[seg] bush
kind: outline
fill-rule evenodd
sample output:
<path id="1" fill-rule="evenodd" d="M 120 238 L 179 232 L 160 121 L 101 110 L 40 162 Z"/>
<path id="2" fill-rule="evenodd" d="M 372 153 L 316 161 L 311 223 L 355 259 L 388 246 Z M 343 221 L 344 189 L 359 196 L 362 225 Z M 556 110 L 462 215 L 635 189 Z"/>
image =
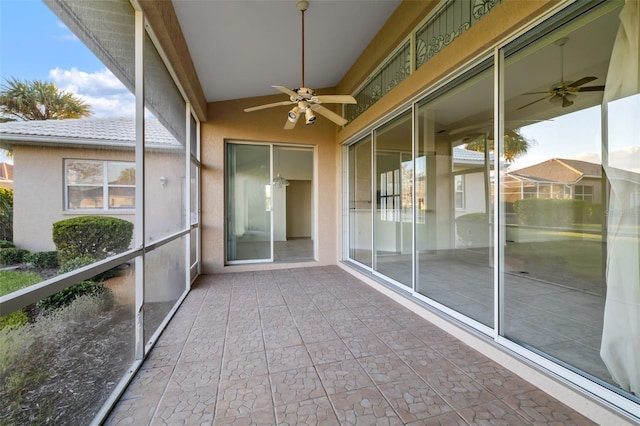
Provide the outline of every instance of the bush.
<path id="1" fill-rule="evenodd" d="M 13 240 L 13 191 L 5 188 L 0 188 L 0 239 L 11 241 Z"/>
<path id="2" fill-rule="evenodd" d="M 41 300 L 37 303 L 38 308 L 49 311 L 56 311 L 69 305 L 77 299 L 83 296 L 98 296 L 105 299 L 113 300 L 111 292 L 102 282 L 87 281 L 83 281 L 45 298 Z"/>
<path id="3" fill-rule="evenodd" d="M 53 228 L 53 241 L 57 248 L 59 261 L 61 266 L 74 259 L 83 256 L 91 256 L 97 261 L 128 249 L 132 238 L 133 224 L 122 219 L 99 216 L 83 216 L 64 220 L 54 223 Z"/>
<path id="4" fill-rule="evenodd" d="M 574 223 L 585 223 L 589 214 L 588 204 L 584 200 L 564 199 L 525 199 L 514 202 L 514 209 L 521 224 L 536 226 L 560 226 L 564 227 L 572 225 Z"/>
<path id="5" fill-rule="evenodd" d="M 18 328 L 27 323 L 28 321 L 28 317 L 26 313 L 22 310 L 18 310 L 11 313 L 5 316 L 0 316 L 0 330 L 7 328 Z"/>
<path id="6" fill-rule="evenodd" d="M 28 250 L 16 248 L 4 248 L 0 250 L 0 263 L 4 265 L 13 265 L 22 263 L 24 261 L 24 257 L 30 252 Z"/>
<path id="7" fill-rule="evenodd" d="M 457 233 L 462 240 L 471 244 L 486 245 L 490 242 L 488 217 L 486 213 L 469 213 L 471 214 L 466 214 L 459 217 L 455 220 Z"/>
<path id="8" fill-rule="evenodd" d="M 36 268 L 44 269 L 57 268 L 59 265 L 56 251 L 46 251 L 44 252 L 39 252 L 29 253 L 24 257 L 24 261 L 32 264 Z"/>
<path id="9" fill-rule="evenodd" d="M 12 241 L 4 240 L 0 240 L 0 249 L 7 248 L 14 248 L 15 246 L 15 245 Z"/>

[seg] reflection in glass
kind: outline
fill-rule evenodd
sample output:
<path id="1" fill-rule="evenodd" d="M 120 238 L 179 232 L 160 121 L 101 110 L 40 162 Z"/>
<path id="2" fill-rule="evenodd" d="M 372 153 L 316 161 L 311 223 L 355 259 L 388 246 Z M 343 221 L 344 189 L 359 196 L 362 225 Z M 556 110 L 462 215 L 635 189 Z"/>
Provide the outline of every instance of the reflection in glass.
<path id="1" fill-rule="evenodd" d="M 371 138 L 368 137 L 349 147 L 349 258 L 368 266 L 372 266 L 372 241 L 371 237 L 372 229 L 371 215 L 372 211 L 371 151 L 372 147 Z"/>
<path id="2" fill-rule="evenodd" d="M 493 250 L 492 225 L 491 219 L 492 201 L 489 188 L 494 169 L 492 108 L 493 110 L 493 68 L 489 61 L 471 72 L 472 78 L 467 77 L 463 89 L 451 91 L 446 95 L 420 105 L 418 115 L 418 138 L 416 165 L 416 223 L 417 275 L 416 290 L 421 294 L 488 326 L 494 326 L 494 295 L 492 262 Z"/>
<path id="3" fill-rule="evenodd" d="M 412 223 L 413 175 L 412 152 L 412 122 L 410 113 L 406 113 L 375 132 L 375 167 L 376 209 L 374 226 L 375 244 L 375 263 L 374 269 L 407 286 L 412 288 Z"/>
<path id="4" fill-rule="evenodd" d="M 637 234 L 626 232 L 637 227 L 626 228 L 622 239 L 613 236 L 616 232 L 610 216 L 618 198 L 629 200 L 631 186 L 618 186 L 613 167 L 603 173 L 603 158 L 613 159 L 618 156 L 616 143 L 623 140 L 624 147 L 638 149 L 638 138 L 613 136 L 628 121 L 637 122 L 638 112 L 626 108 L 612 116 L 602 140 L 603 95 L 609 88 L 609 75 L 614 65 L 612 53 L 619 24 L 620 5 L 610 2 L 597 13 L 580 17 L 569 26 L 541 38 L 518 50 L 505 52 L 505 127 L 521 134 L 532 143 L 524 155 L 513 160 L 501 176 L 500 205 L 504 220 L 502 231 L 506 238 L 503 269 L 504 295 L 504 335 L 546 356 L 561 360 L 568 366 L 612 385 L 616 383 L 629 390 L 629 374 L 638 378 L 638 355 L 616 355 L 617 360 L 628 356 L 635 368 L 613 377 L 601 354 L 601 346 L 614 341 L 621 347 L 629 343 L 628 336 L 638 336 L 638 308 L 634 306 L 636 329 L 617 323 L 612 334 L 603 325 L 606 298 L 626 281 L 626 266 L 636 273 L 634 285 L 638 284 Z M 629 237 L 636 242 L 616 253 L 616 245 Z M 567 96 L 559 89 L 566 86 L 580 88 Z M 620 314 L 622 307 L 612 305 Z"/>

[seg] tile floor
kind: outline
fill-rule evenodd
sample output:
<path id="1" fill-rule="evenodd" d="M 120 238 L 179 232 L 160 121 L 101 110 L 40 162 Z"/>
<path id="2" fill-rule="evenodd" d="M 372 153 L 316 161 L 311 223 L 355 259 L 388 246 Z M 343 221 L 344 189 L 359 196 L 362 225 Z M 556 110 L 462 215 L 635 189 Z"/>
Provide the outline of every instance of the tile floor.
<path id="1" fill-rule="evenodd" d="M 377 424 L 452 425 L 481 424 L 593 424 L 585 418 L 415 314 L 335 266 L 201 276 L 105 424 L 271 425 L 278 424 L 373 425 Z"/>

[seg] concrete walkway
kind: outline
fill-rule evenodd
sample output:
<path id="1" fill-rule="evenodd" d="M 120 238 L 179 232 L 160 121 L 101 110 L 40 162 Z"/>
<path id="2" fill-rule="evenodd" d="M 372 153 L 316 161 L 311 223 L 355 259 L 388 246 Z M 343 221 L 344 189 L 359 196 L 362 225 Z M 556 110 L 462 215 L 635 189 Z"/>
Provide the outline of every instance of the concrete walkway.
<path id="1" fill-rule="evenodd" d="M 239 425 L 372 425 L 561 424 L 593 424 L 587 419 L 430 323 L 335 266 L 201 276 L 107 421 L 108 425 L 134 424 Z"/>

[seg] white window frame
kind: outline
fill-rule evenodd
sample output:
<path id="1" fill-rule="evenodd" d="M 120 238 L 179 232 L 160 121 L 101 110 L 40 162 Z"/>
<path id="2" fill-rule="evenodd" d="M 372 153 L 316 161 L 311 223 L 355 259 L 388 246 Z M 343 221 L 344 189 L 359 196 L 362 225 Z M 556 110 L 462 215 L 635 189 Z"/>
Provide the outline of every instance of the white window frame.
<path id="1" fill-rule="evenodd" d="M 64 211 L 69 212 L 76 212 L 80 211 L 97 212 L 111 211 L 116 212 L 135 212 L 135 197 L 133 206 L 129 208 L 111 208 L 109 205 L 109 188 L 135 188 L 135 184 L 131 185 L 117 184 L 109 184 L 108 180 L 108 171 L 109 165 L 116 164 L 125 164 L 135 169 L 136 165 L 135 161 L 102 160 L 70 158 L 64 158 Z M 68 181 L 68 165 L 70 161 L 78 161 L 99 163 L 102 164 L 103 175 L 101 184 L 70 184 Z M 101 208 L 78 208 L 74 209 L 69 207 L 69 188 L 76 187 L 95 187 L 101 185 L 103 193 L 103 202 Z"/>

